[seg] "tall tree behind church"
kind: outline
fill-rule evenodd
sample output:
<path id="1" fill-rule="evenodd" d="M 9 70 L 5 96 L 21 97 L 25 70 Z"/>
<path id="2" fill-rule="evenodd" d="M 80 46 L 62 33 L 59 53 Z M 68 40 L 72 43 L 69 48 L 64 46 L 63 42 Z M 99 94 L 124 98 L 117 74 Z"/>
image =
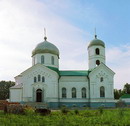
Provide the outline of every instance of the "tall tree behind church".
<path id="1" fill-rule="evenodd" d="M 124 86 L 123 91 L 128 94 L 130 94 L 130 84 L 126 83 Z"/>
<path id="2" fill-rule="evenodd" d="M 9 88 L 15 85 L 15 82 L 9 81 L 0 81 L 0 100 L 4 100 L 9 98 Z"/>

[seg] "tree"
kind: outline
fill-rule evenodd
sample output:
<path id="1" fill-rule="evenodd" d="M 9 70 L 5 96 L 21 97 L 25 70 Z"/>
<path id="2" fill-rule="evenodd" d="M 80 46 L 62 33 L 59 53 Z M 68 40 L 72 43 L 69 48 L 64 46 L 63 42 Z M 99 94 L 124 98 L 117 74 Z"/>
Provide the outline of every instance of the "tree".
<path id="1" fill-rule="evenodd" d="M 128 94 L 130 94 L 130 84 L 126 83 L 124 86 L 123 91 Z"/>
<path id="2" fill-rule="evenodd" d="M 15 82 L 9 81 L 0 81 L 0 100 L 5 100 L 9 98 L 9 88 L 15 85 Z"/>

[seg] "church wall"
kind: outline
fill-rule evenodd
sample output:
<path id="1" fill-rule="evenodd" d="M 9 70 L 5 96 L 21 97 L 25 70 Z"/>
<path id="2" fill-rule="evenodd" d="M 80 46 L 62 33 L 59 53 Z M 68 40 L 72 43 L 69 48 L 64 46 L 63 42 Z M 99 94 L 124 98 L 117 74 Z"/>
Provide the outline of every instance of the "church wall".
<path id="1" fill-rule="evenodd" d="M 54 71 L 50 72 L 52 71 L 47 69 L 49 68 L 41 69 L 41 67 L 38 67 L 33 70 L 26 72 L 23 76 L 23 93 L 24 101 L 36 101 L 36 90 L 39 89 L 43 90 L 44 96 L 43 95 L 44 99 L 45 102 L 49 101 L 53 99 L 57 101 L 58 93 L 57 94 L 58 86 L 57 88 L 58 82 L 58 77 L 57 73 L 53 72 Z M 34 83 L 34 77 L 37 77 L 38 79 L 38 75 L 44 76 L 45 80 L 45 82 L 42 82 L 42 81 Z"/>
<path id="2" fill-rule="evenodd" d="M 22 89 L 10 89 L 10 101 L 13 102 L 21 102 L 22 100 Z"/>
<path id="3" fill-rule="evenodd" d="M 63 102 L 78 102 L 76 101 L 81 102 L 87 101 L 86 100 L 88 97 L 88 84 L 87 77 L 79 76 L 64 76 L 60 78 L 60 83 L 59 81 L 60 89 L 59 87 L 60 92 L 59 90 L 60 94 L 60 101 Z M 65 87 L 67 91 L 67 98 L 62 98 L 62 88 L 63 88 Z M 86 89 L 86 93 L 87 97 L 86 98 L 82 98 L 82 91 L 81 91 L 84 86 Z M 75 87 L 76 89 L 76 98 L 72 98 L 72 88 Z"/>
<path id="4" fill-rule="evenodd" d="M 102 85 L 105 89 L 105 98 L 104 96 L 105 101 L 108 101 L 114 99 L 113 88 L 113 77 L 110 73 L 105 70 L 100 70 L 100 71 L 93 73 L 93 74 L 90 79 L 90 90 L 91 94 L 90 94 L 92 99 L 94 100 L 92 101 L 100 101 L 101 97 L 100 96 L 100 88 Z M 101 77 L 103 77 L 103 82 L 100 82 Z"/>

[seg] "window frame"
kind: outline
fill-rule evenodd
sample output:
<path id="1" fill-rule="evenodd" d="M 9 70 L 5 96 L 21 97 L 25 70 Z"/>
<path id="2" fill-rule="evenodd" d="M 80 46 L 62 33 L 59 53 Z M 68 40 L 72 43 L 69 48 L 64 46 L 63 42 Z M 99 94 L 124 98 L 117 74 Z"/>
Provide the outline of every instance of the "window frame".
<path id="1" fill-rule="evenodd" d="M 38 75 L 38 82 L 42 81 L 41 80 L 41 75 Z"/>
<path id="2" fill-rule="evenodd" d="M 44 64 L 45 63 L 45 59 L 43 54 L 41 57 L 41 64 Z"/>
<path id="3" fill-rule="evenodd" d="M 86 98 L 87 96 L 86 92 L 86 88 L 84 86 L 81 90 L 82 96 L 82 98 Z"/>
<path id="4" fill-rule="evenodd" d="M 96 60 L 96 65 L 99 66 L 100 64 L 100 60 Z"/>
<path id="5" fill-rule="evenodd" d="M 100 88 L 100 98 L 105 98 L 105 88 L 106 87 L 102 86 Z"/>
<path id="6" fill-rule="evenodd" d="M 34 78 L 34 83 L 38 82 L 37 81 L 36 75 Z"/>
<path id="7" fill-rule="evenodd" d="M 100 55 L 100 49 L 98 48 L 95 49 L 95 54 L 98 55 Z"/>
<path id="8" fill-rule="evenodd" d="M 55 61 L 54 56 L 51 56 L 51 64 L 54 65 L 55 63 Z"/>
<path id="9" fill-rule="evenodd" d="M 73 87 L 72 90 L 72 98 L 76 98 L 77 97 L 76 94 L 77 92 L 75 87 Z"/>
<path id="10" fill-rule="evenodd" d="M 67 98 L 67 91 L 65 87 L 63 87 L 62 90 L 62 98 Z"/>

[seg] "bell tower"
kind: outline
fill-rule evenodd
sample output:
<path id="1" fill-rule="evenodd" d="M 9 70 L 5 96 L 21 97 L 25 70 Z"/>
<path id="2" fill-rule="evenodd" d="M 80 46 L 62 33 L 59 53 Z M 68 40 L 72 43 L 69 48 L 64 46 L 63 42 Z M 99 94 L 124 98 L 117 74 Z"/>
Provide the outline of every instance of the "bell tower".
<path id="1" fill-rule="evenodd" d="M 102 40 L 98 39 L 97 40 L 97 35 L 95 35 L 95 39 L 94 39 L 91 41 L 90 42 L 88 46 L 88 60 L 89 64 L 88 62 L 89 70 L 93 69 L 99 65 L 101 64 L 99 63 L 104 63 L 105 65 L 105 44 Z"/>

